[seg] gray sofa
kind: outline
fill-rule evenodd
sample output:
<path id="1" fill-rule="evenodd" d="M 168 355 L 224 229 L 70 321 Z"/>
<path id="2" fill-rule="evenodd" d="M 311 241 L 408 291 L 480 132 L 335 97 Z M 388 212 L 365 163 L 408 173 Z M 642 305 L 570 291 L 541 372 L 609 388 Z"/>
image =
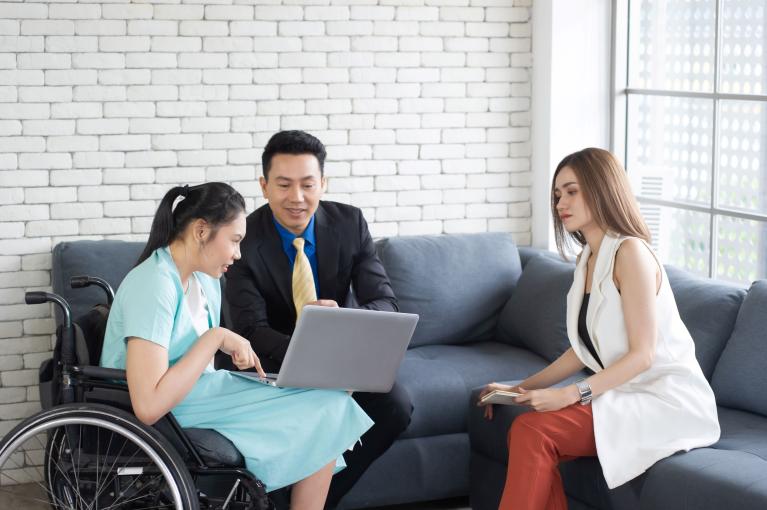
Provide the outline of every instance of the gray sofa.
<path id="1" fill-rule="evenodd" d="M 439 499 L 470 494 L 475 509 L 496 508 L 505 473 L 505 432 L 518 409 L 505 407 L 492 422 L 483 421 L 473 403 L 477 389 L 489 381 L 520 380 L 539 370 L 567 348 L 564 325 L 565 294 L 572 280 L 572 266 L 557 260 L 554 254 L 515 246 L 509 234 L 477 234 L 471 235 L 398 237 L 377 241 L 378 252 L 390 277 L 402 311 L 417 313 L 422 317 L 397 377 L 413 398 L 414 410 L 410 426 L 388 451 L 374 463 L 340 505 L 349 509 Z M 683 315 L 694 336 L 704 371 L 713 381 L 722 409 L 723 440 L 714 448 L 677 456 L 653 467 L 649 476 L 616 491 L 606 491 L 597 463 L 591 459 L 564 464 L 563 471 L 572 508 L 629 508 L 640 498 L 644 507 L 697 508 L 691 501 L 717 502 L 723 493 L 733 493 L 740 487 L 738 497 L 763 506 L 767 500 L 767 476 L 767 403 L 765 399 L 767 350 L 759 350 L 758 313 L 748 314 L 754 324 L 739 316 L 767 301 L 767 283 L 750 290 L 744 305 L 745 290 L 695 278 L 669 268 L 670 279 Z M 103 298 L 97 289 L 70 291 L 65 284 L 71 275 L 86 273 L 104 278 L 117 286 L 137 258 L 141 244 L 115 241 L 84 241 L 57 245 L 53 260 L 53 287 L 73 304 L 75 317 Z M 738 462 L 744 463 L 743 473 L 732 473 Z M 690 487 L 689 496 L 679 491 L 679 486 Z M 625 496 L 625 506 L 614 502 Z"/>
<path id="2" fill-rule="evenodd" d="M 637 479 L 613 490 L 608 490 L 596 458 L 585 458 L 562 464 L 560 469 L 571 509 L 661 510 L 734 508 L 753 510 L 767 508 L 767 343 L 767 280 L 756 281 L 748 290 L 696 277 L 673 267 L 666 267 L 680 313 L 695 342 L 697 358 L 716 395 L 722 435 L 720 441 L 713 446 L 674 455 L 657 463 Z M 565 335 L 565 301 L 563 292 L 572 282 L 573 265 L 552 259 L 552 254 L 521 248 L 522 273 L 512 297 L 499 319 L 499 336 L 515 345 L 524 345 L 548 362 L 568 347 Z M 467 406 L 469 412 L 471 503 L 475 510 L 497 509 L 504 480 L 507 462 L 506 433 L 514 418 L 527 410 L 514 406 L 498 406 L 494 421 L 486 421 L 475 407 Z M 507 381 L 521 380 L 526 374 L 508 374 Z M 480 388 L 475 388 L 472 399 L 476 398 Z"/>

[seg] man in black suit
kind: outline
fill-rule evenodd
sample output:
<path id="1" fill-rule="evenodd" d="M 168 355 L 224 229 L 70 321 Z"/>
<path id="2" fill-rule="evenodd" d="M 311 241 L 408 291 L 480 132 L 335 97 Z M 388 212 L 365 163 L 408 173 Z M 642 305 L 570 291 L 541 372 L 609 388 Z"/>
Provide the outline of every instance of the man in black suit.
<path id="1" fill-rule="evenodd" d="M 259 183 L 268 202 L 247 217 L 247 234 L 241 245 L 241 259 L 228 269 L 226 293 L 233 330 L 250 340 L 266 372 L 277 372 L 283 360 L 301 308 L 306 304 L 337 307 L 346 303 L 351 288 L 358 307 L 375 310 L 398 311 L 397 302 L 386 273 L 378 257 L 364 217 L 359 209 L 348 205 L 320 200 L 326 187 L 323 169 L 326 151 L 319 139 L 301 131 L 285 131 L 275 134 L 267 143 L 262 156 L 263 175 Z M 353 397 L 375 423 L 351 452 L 344 453 L 347 468 L 334 476 L 326 504 L 327 508 L 335 507 L 373 461 L 384 453 L 410 422 L 412 404 L 405 390 L 396 383 L 389 394 L 355 392 Z M 311 270 L 311 277 L 304 278 L 304 288 L 297 287 L 298 266 Z"/>

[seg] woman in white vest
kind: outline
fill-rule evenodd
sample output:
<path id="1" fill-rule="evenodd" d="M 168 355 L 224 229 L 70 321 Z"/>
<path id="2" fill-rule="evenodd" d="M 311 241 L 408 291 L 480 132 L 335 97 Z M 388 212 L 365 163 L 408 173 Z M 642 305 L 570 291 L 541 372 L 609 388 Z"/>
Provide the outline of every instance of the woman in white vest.
<path id="1" fill-rule="evenodd" d="M 508 433 L 509 458 L 506 482 L 500 506 L 502 510 L 533 509 L 567 509 L 567 503 L 558 469 L 559 462 L 585 456 L 598 456 L 608 487 L 615 488 L 640 475 L 656 462 L 676 452 L 715 444 L 720 434 L 714 395 L 695 357 L 693 340 L 681 319 L 664 269 L 649 245 L 650 235 L 628 183 L 624 169 L 612 154 L 600 149 L 588 148 L 565 157 L 555 171 L 551 193 L 553 219 L 557 245 L 563 257 L 571 240 L 582 248 L 576 264 L 573 284 L 567 296 L 567 331 L 571 347 L 549 366 L 513 387 L 492 383 L 482 393 L 499 388 L 521 393 L 514 401 L 535 409 L 516 418 Z M 551 387 L 587 367 L 594 374 L 567 387 Z M 492 419 L 492 406 L 485 406 L 485 416 Z"/>

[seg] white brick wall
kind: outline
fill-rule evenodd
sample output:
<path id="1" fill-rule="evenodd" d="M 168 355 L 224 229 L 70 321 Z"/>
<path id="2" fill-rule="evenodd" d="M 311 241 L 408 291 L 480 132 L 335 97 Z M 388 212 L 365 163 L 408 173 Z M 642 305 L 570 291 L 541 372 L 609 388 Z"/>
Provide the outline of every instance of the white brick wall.
<path id="1" fill-rule="evenodd" d="M 329 198 L 362 206 L 375 236 L 494 231 L 512 231 L 520 244 L 530 243 L 530 132 L 531 0 L 382 0 L 379 5 L 317 5 L 316 0 L 277 0 L 241 6 L 239 0 L 196 0 L 188 4 L 91 0 L 80 2 L 0 2 L 0 433 L 37 408 L 36 368 L 49 351 L 54 325 L 48 306 L 24 306 L 23 291 L 50 287 L 51 248 L 61 239 L 102 238 L 144 240 L 158 199 L 170 185 L 211 180 L 229 181 L 245 195 L 250 209 L 263 203 L 255 178 L 260 174 L 260 152 L 268 137 L 279 129 L 307 129 L 328 145 Z"/>

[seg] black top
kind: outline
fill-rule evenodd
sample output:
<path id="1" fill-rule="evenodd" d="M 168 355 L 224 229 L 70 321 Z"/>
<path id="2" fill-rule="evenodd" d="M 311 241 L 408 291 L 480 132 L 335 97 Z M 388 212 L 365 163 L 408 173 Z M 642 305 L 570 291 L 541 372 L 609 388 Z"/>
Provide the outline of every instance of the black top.
<path id="1" fill-rule="evenodd" d="M 600 366 L 604 369 L 604 366 L 599 357 L 593 344 L 586 326 L 586 318 L 590 296 L 587 292 L 584 296 L 579 315 L 578 324 L 578 333 L 582 341 L 588 350 Z"/>

